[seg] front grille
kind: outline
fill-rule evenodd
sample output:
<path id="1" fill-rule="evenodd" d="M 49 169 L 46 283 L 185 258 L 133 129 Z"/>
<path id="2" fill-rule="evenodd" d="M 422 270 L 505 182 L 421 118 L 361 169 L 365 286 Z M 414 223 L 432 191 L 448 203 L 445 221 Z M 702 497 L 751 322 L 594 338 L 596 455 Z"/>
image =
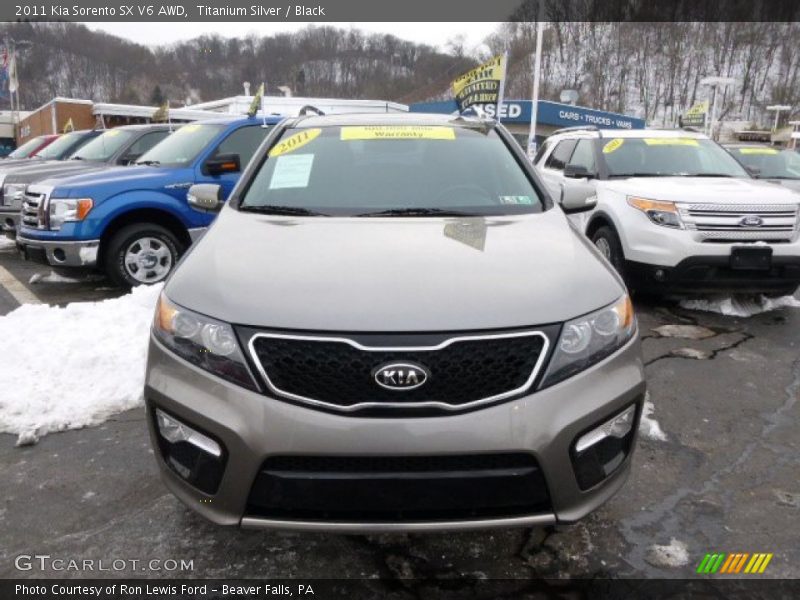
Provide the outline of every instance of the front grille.
<path id="1" fill-rule="evenodd" d="M 26 191 L 22 205 L 22 221 L 24 225 L 33 228 L 42 228 L 44 224 L 44 214 L 46 194 L 36 193 Z"/>
<path id="2" fill-rule="evenodd" d="M 534 457 L 523 452 L 491 455 L 420 456 L 277 456 L 268 458 L 257 475 L 247 502 L 247 514 L 266 518 L 330 521 L 391 522 L 515 517 L 550 512 L 551 506 L 545 479 Z"/>
<path id="3" fill-rule="evenodd" d="M 424 407 L 452 410 L 464 409 L 499 401 L 526 391 L 534 381 L 546 356 L 549 338 L 539 330 L 477 336 L 452 337 L 436 344 L 414 345 L 414 336 L 402 336 L 402 346 L 375 345 L 365 346 L 350 339 L 334 337 L 314 337 L 267 333 L 257 333 L 250 338 L 251 356 L 270 390 L 280 397 L 341 410 L 352 410 L 389 407 L 413 408 Z M 422 365 L 430 374 L 425 384 L 415 389 L 398 390 L 382 388 L 375 380 L 375 371 L 381 366 L 398 362 Z M 399 340 L 400 336 L 388 340 Z"/>
<path id="4" fill-rule="evenodd" d="M 678 203 L 678 207 L 682 221 L 688 230 L 698 232 L 702 241 L 715 242 L 740 241 L 788 241 L 793 238 L 798 228 L 798 205 L 768 205 L 688 204 Z"/>

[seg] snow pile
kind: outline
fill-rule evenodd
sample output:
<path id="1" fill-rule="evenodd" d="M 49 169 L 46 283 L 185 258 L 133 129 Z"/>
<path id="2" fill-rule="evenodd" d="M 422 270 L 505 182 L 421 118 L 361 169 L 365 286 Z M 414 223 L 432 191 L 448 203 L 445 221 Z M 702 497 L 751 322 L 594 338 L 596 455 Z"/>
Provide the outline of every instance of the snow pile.
<path id="1" fill-rule="evenodd" d="M 687 546 L 684 542 L 672 538 L 668 545 L 651 545 L 648 549 L 646 559 L 651 565 L 662 567 L 679 567 L 684 566 L 689 563 L 689 558 Z"/>
<path id="2" fill-rule="evenodd" d="M 750 317 L 754 315 L 785 307 L 800 308 L 800 300 L 791 295 L 777 298 L 768 298 L 764 296 L 755 297 L 751 296 L 718 296 L 705 299 L 685 299 L 680 302 L 680 306 L 685 309 L 719 313 L 727 316 L 742 317 Z"/>
<path id="3" fill-rule="evenodd" d="M 0 234 L 0 251 L 16 251 L 16 242 L 2 234 Z"/>
<path id="4" fill-rule="evenodd" d="M 0 432 L 18 434 L 17 445 L 31 444 L 47 433 L 99 424 L 119 412 L 141 405 L 148 334 L 161 285 L 136 287 L 129 295 L 100 302 L 73 303 L 63 307 L 27 304 L 0 318 L 0 334 L 4 351 L 0 366 Z"/>
<path id="5" fill-rule="evenodd" d="M 652 416 L 654 412 L 654 405 L 650 399 L 650 394 L 646 391 L 644 404 L 640 422 L 639 431 L 640 435 L 647 439 L 655 441 L 667 441 L 667 437 L 660 425 Z"/>

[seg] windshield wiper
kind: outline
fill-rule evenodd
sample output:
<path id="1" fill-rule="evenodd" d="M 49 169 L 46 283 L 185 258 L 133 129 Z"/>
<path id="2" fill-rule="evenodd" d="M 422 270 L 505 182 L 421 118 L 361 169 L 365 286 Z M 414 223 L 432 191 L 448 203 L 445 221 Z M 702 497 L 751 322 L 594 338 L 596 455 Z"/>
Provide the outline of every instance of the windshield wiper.
<path id="1" fill-rule="evenodd" d="M 158 166 L 161 164 L 160 161 L 156 160 L 146 160 L 144 161 L 138 161 L 134 164 L 138 165 L 153 166 Z"/>
<path id="2" fill-rule="evenodd" d="M 240 207 L 240 211 L 245 212 L 250 212 L 262 214 L 286 215 L 297 216 L 330 216 L 325 214 L 301 207 L 284 206 L 276 205 L 245 205 Z"/>
<path id="3" fill-rule="evenodd" d="M 477 216 L 467 212 L 436 208 L 395 208 L 385 210 L 363 213 L 354 215 L 358 217 L 398 216 L 449 216 L 458 217 Z"/>
<path id="4" fill-rule="evenodd" d="M 734 177 L 733 175 L 721 173 L 694 173 L 692 174 L 684 175 L 687 177 L 694 177 L 703 178 L 701 177 L 710 178 L 716 177 L 719 178 L 730 178 Z"/>
<path id="5" fill-rule="evenodd" d="M 80 156 L 74 156 L 69 160 L 84 160 L 84 158 Z"/>
<path id="6" fill-rule="evenodd" d="M 613 173 L 609 174 L 609 178 L 621 178 L 644 177 L 666 177 L 675 176 L 675 174 L 654 173 L 650 172 L 632 172 L 630 173 Z"/>
<path id="7" fill-rule="evenodd" d="M 800 176 L 782 175 L 760 175 L 756 178 L 763 179 L 788 180 L 795 180 L 800 179 Z"/>

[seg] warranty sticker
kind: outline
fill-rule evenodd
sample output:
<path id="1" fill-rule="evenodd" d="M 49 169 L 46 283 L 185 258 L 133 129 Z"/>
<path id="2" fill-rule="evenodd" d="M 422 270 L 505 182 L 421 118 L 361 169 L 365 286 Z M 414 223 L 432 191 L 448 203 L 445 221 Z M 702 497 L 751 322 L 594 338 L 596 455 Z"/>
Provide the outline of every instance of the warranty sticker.
<path id="1" fill-rule="evenodd" d="M 779 151 L 773 148 L 763 147 L 765 148 L 741 148 L 738 150 L 740 154 L 747 155 L 775 155 L 779 154 Z"/>
<path id="2" fill-rule="evenodd" d="M 615 138 L 606 143 L 603 147 L 602 152 L 605 154 L 609 154 L 615 151 L 624 144 L 624 140 L 620 138 Z"/>
<path id="3" fill-rule="evenodd" d="M 399 139 L 421 139 L 444 140 L 455 140 L 455 132 L 452 127 L 440 126 L 346 126 L 341 128 L 341 140 L 345 141 L 360 140 Z"/>
<path id="4" fill-rule="evenodd" d="M 687 138 L 644 138 L 645 144 L 649 146 L 675 145 L 682 146 L 699 146 L 697 139 Z"/>
<path id="5" fill-rule="evenodd" d="M 319 136 L 321 132 L 321 128 L 304 129 L 299 133 L 292 135 L 275 145 L 269 152 L 268 157 L 275 157 L 292 152 L 311 142 Z"/>

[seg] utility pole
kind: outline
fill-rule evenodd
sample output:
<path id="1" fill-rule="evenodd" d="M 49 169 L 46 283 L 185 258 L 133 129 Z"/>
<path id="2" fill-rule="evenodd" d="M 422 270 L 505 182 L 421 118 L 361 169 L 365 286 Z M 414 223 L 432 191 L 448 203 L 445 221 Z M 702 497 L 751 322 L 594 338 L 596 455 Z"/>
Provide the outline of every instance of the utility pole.
<path id="1" fill-rule="evenodd" d="M 533 71 L 532 104 L 531 102 L 531 117 L 527 151 L 529 159 L 532 161 L 537 151 L 536 134 L 536 130 L 538 114 L 538 105 L 542 49 L 544 25 L 543 21 L 536 21 L 536 38 Z"/>
<path id="2" fill-rule="evenodd" d="M 779 116 L 782 111 L 789 111 L 793 108 L 788 105 L 770 105 L 765 108 L 769 111 L 775 111 L 775 117 L 774 124 L 772 129 L 773 133 L 777 131 L 779 123 Z"/>

